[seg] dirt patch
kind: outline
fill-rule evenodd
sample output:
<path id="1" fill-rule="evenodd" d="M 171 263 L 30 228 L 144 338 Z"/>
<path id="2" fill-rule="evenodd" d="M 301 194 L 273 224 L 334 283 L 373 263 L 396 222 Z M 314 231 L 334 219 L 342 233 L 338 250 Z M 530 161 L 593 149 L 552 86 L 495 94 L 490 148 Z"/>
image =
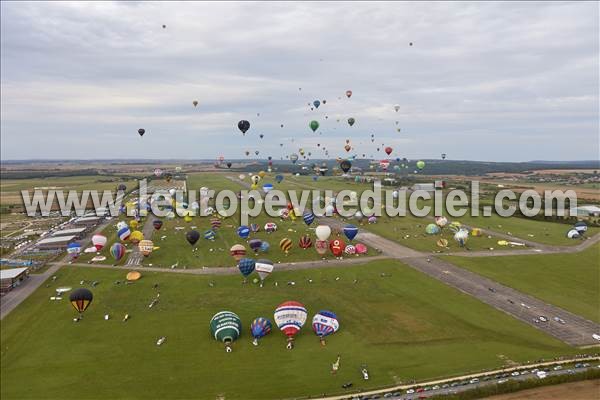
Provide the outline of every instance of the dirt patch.
<path id="1" fill-rule="evenodd" d="M 550 399 L 573 400 L 592 400 L 600 398 L 600 380 L 586 380 L 536 388 L 521 391 L 512 393 L 487 397 L 486 400 L 546 400 Z"/>

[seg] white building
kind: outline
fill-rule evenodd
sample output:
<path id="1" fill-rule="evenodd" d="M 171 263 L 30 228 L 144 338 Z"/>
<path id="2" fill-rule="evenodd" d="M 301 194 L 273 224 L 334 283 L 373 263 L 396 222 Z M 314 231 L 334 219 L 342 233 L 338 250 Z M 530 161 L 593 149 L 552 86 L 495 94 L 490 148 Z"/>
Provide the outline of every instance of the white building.
<path id="1" fill-rule="evenodd" d="M 570 215 L 572 216 L 585 217 L 596 217 L 600 216 L 600 207 L 593 205 L 585 205 L 576 207 L 570 209 Z"/>

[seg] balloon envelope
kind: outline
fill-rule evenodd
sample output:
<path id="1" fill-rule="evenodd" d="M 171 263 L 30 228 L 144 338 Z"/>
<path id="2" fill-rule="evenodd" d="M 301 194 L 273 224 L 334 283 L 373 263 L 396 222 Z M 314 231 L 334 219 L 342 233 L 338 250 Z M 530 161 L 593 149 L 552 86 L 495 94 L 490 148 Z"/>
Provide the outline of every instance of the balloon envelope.
<path id="1" fill-rule="evenodd" d="M 307 311 L 303 304 L 296 301 L 287 301 L 282 303 L 275 309 L 274 316 L 274 320 L 279 329 L 287 336 L 291 339 L 298 333 L 305 323 L 307 318 Z"/>
<path id="2" fill-rule="evenodd" d="M 91 303 L 93 299 L 93 294 L 89 289 L 85 288 L 79 288 L 72 292 L 69 297 L 69 300 L 72 305 L 79 313 L 83 313 L 87 309 Z"/>
<path id="3" fill-rule="evenodd" d="M 312 328 L 316 335 L 322 338 L 338 331 L 339 329 L 339 323 L 336 314 L 330 311 L 322 310 L 313 317 L 312 324 Z"/>

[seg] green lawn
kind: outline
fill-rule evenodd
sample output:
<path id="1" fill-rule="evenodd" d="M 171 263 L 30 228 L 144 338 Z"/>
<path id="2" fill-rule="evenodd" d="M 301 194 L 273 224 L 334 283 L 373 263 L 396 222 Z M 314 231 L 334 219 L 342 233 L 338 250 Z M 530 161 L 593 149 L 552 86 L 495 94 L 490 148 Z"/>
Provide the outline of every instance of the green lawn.
<path id="1" fill-rule="evenodd" d="M 395 261 L 388 260 L 357 266 L 273 273 L 263 289 L 251 283 L 243 286 L 241 276 L 210 277 L 145 272 L 141 280 L 131 285 L 114 283 L 124 279 L 126 271 L 65 267 L 57 273 L 58 279 L 39 289 L 1 322 L 1 397 L 5 399 L 28 398 L 190 398 L 265 399 L 339 393 L 344 382 L 354 382 L 354 389 L 365 389 L 503 366 L 509 360 L 519 362 L 572 354 L 578 351 L 476 300 Z M 309 320 L 319 309 L 330 309 L 338 313 L 341 329 L 321 347 L 308 322 L 297 338 L 295 350 L 286 350 L 284 336 L 276 329 L 256 347 L 252 346 L 248 326 L 257 315 L 272 318 L 274 308 L 281 302 L 291 299 L 303 302 L 309 311 Z M 243 323 L 243 333 L 230 354 L 210 336 L 208 326 L 211 316 L 219 310 L 230 310 L 239 314 Z M 48 301 L 57 286 L 78 287 L 80 280 L 101 281 L 93 290 L 95 298 L 80 324 L 72 322 L 75 312 L 67 301 Z M 372 378 L 367 382 L 362 380 L 359 370 L 360 364 L 367 364 Z M 155 282 L 160 286 L 160 302 L 151 310 L 147 306 L 156 293 Z M 331 366 L 340 353 L 342 366 L 335 376 L 330 373 Z M 154 344 L 159 336 L 167 336 L 166 343 L 159 347 Z M 120 321 L 126 312 L 132 317 L 127 323 Z M 112 316 L 108 322 L 102 318 L 107 312 Z M 297 282 L 295 286 L 285 285 L 290 280 Z"/>
<path id="2" fill-rule="evenodd" d="M 600 323 L 600 245 L 595 245 L 580 253 L 493 257 L 477 258 L 455 257 L 446 257 L 449 261 L 457 265 L 534 296 L 540 299 Z"/>

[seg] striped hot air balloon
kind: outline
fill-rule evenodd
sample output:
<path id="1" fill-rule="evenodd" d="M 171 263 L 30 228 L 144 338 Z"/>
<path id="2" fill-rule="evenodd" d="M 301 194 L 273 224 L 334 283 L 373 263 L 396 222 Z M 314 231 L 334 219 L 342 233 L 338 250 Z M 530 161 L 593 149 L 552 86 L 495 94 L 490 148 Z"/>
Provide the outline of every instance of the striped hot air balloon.
<path id="1" fill-rule="evenodd" d="M 345 254 L 352 255 L 356 254 L 356 248 L 354 245 L 350 244 L 347 244 L 344 250 Z"/>
<path id="2" fill-rule="evenodd" d="M 234 244 L 230 249 L 230 255 L 237 261 L 238 261 L 243 258 L 246 254 L 246 247 L 240 244 Z"/>
<path id="3" fill-rule="evenodd" d="M 126 250 L 125 246 L 120 243 L 115 243 L 110 247 L 110 252 L 114 259 L 118 262 L 125 254 Z"/>
<path id="4" fill-rule="evenodd" d="M 299 243 L 299 247 L 303 249 L 307 249 L 311 247 L 312 245 L 312 241 L 309 235 L 304 235 L 300 238 Z"/>
<path id="5" fill-rule="evenodd" d="M 204 232 L 204 238 L 207 240 L 215 240 L 216 235 L 215 231 L 211 229 Z"/>
<path id="6" fill-rule="evenodd" d="M 283 238 L 280 242 L 279 244 L 282 251 L 287 255 L 289 254 L 289 250 L 290 250 L 292 246 L 292 242 L 291 239 L 287 238 Z"/>
<path id="7" fill-rule="evenodd" d="M 271 322 L 267 319 L 263 317 L 259 317 L 254 319 L 250 327 L 252 336 L 254 337 L 253 344 L 258 346 L 258 339 L 259 339 L 267 335 L 271 332 L 272 326 Z"/>
<path id="8" fill-rule="evenodd" d="M 73 242 L 68 245 L 66 249 L 68 254 L 72 259 L 76 259 L 78 258 L 81 251 L 81 246 L 78 242 Z"/>
<path id="9" fill-rule="evenodd" d="M 144 255 L 145 257 L 149 256 L 152 252 L 154 248 L 154 245 L 152 241 L 144 239 L 139 242 L 138 247 L 140 251 L 140 253 Z"/>
<path id="10" fill-rule="evenodd" d="M 274 313 L 274 320 L 279 329 L 288 337 L 287 349 L 293 349 L 293 341 L 295 336 L 301 329 L 305 323 L 307 318 L 307 311 L 303 304 L 296 301 L 286 301 L 277 307 Z"/>
<path id="11" fill-rule="evenodd" d="M 69 300 L 74 309 L 79 313 L 79 318 L 81 318 L 84 311 L 88 308 L 91 303 L 93 299 L 93 294 L 89 289 L 85 288 L 80 288 L 73 291 L 70 295 Z"/>
<path id="12" fill-rule="evenodd" d="M 131 234 L 131 231 L 129 227 L 125 224 L 125 226 L 120 227 L 117 232 L 117 234 L 119 238 L 121 241 L 125 241 L 128 240 Z"/>
<path id="13" fill-rule="evenodd" d="M 225 343 L 227 352 L 232 352 L 231 344 L 240 336 L 242 329 L 241 321 L 238 315 L 229 311 L 221 311 L 213 316 L 210 322 L 210 327 L 211 333 L 215 340 Z"/>
<path id="14" fill-rule="evenodd" d="M 314 316 L 312 322 L 312 326 L 313 330 L 320 340 L 323 346 L 325 343 L 325 337 L 339 330 L 339 323 L 336 314 L 330 311 L 322 310 Z"/>
<path id="15" fill-rule="evenodd" d="M 308 225 L 311 225 L 314 220 L 315 220 L 315 216 L 313 212 L 309 210 L 308 210 L 303 213 L 303 218 L 304 222 Z"/>
<path id="16" fill-rule="evenodd" d="M 219 218 L 212 218 L 210 221 L 212 229 L 215 230 L 221 227 L 221 219 Z"/>
<path id="17" fill-rule="evenodd" d="M 251 231 L 255 233 L 260 231 L 260 228 L 258 224 L 254 223 L 253 222 L 250 226 Z"/>

